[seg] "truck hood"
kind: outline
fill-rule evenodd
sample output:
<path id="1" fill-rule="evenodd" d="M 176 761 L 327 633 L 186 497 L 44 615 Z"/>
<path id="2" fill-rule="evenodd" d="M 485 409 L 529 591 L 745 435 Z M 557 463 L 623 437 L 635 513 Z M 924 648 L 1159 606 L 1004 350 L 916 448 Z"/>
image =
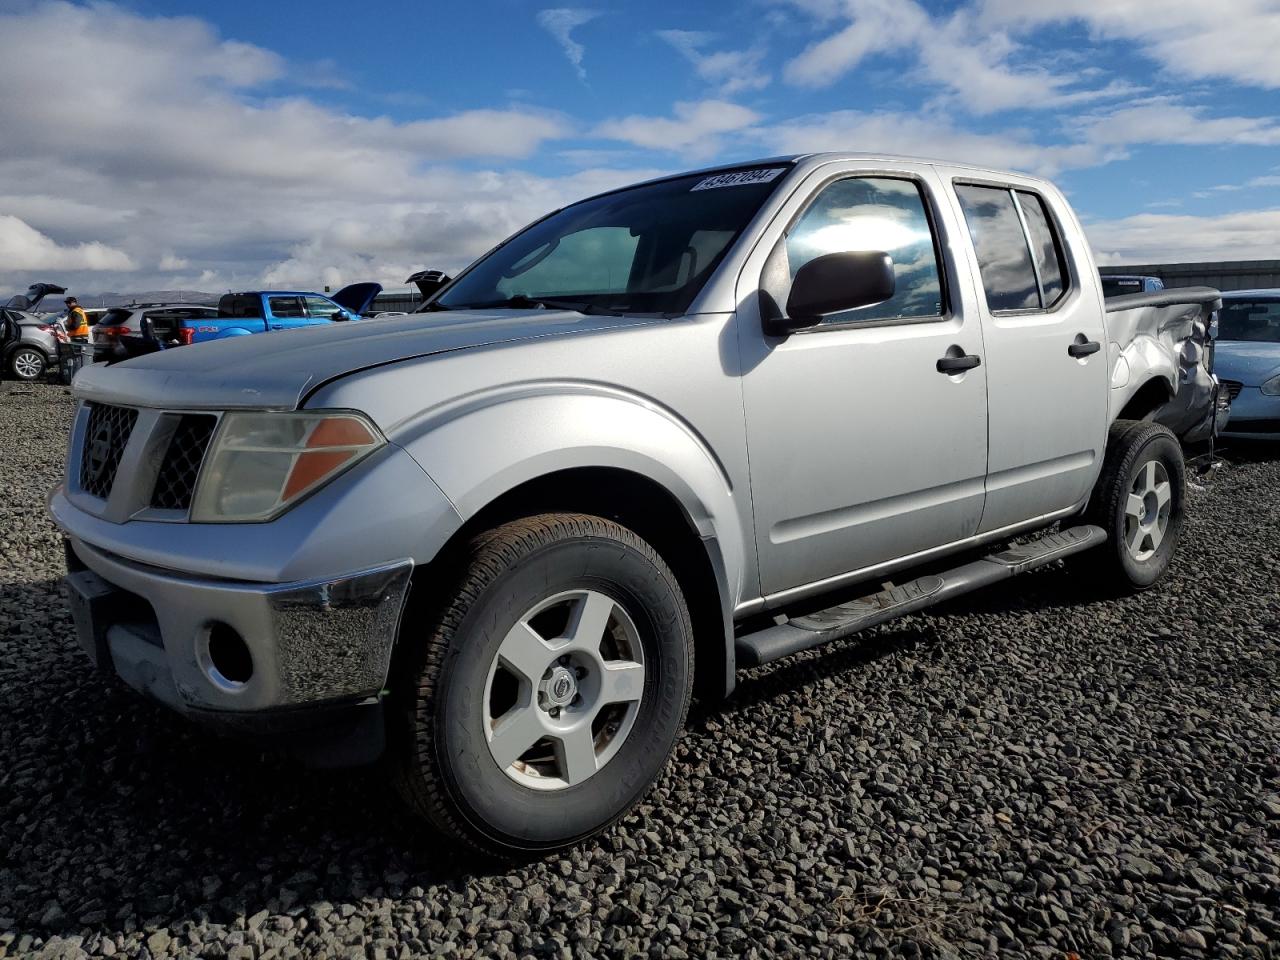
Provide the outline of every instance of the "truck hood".
<path id="1" fill-rule="evenodd" d="M 1219 340 L 1215 347 L 1215 371 L 1221 379 L 1236 380 L 1248 386 L 1256 386 L 1280 372 L 1280 342 L 1225 341 Z"/>
<path id="2" fill-rule="evenodd" d="M 455 351 L 550 336 L 565 336 L 656 322 L 653 318 L 588 316 L 573 311 L 523 310 L 432 312 L 352 323 L 330 324 L 204 343 L 156 352 L 113 365 L 95 364 L 84 368 L 75 378 L 75 393 L 82 398 L 102 402 L 171 409 L 298 408 L 312 390 L 329 381 L 368 368 Z"/>
<path id="3" fill-rule="evenodd" d="M 383 289 L 381 284 L 373 282 L 365 282 L 348 285 L 332 295 L 331 299 L 340 306 L 352 313 L 355 317 L 360 317 L 366 312 L 376 296 Z"/>

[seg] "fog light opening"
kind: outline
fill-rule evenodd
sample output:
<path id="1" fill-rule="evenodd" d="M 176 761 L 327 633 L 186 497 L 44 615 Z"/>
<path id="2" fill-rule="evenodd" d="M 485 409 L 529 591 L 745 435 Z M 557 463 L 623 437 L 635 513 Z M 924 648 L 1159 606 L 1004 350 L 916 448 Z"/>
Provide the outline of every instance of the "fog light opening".
<path id="1" fill-rule="evenodd" d="M 208 641 L 208 648 L 212 674 L 215 680 L 234 687 L 242 686 L 249 681 L 253 673 L 253 661 L 249 650 L 244 640 L 237 631 L 225 623 L 215 622 L 210 629 Z"/>

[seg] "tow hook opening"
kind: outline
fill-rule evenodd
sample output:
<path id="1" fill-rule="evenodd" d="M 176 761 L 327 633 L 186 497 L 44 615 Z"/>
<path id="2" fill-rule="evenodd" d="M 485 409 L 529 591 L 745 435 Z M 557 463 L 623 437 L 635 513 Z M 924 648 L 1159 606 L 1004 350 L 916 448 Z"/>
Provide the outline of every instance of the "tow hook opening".
<path id="1" fill-rule="evenodd" d="M 214 622 L 209 629 L 208 648 L 210 667 L 209 672 L 212 679 L 221 686 L 232 688 L 243 687 L 253 676 L 253 660 L 247 645 L 241 635 L 229 625 L 221 622 Z"/>

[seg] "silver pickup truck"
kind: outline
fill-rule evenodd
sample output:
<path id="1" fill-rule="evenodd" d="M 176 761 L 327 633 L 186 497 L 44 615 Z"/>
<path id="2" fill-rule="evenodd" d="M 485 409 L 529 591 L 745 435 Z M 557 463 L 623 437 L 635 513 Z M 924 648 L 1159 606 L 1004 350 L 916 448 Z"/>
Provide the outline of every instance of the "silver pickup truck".
<path id="1" fill-rule="evenodd" d="M 1207 330 L 1218 292 L 1186 289 L 1105 301 L 1087 242 L 1063 195 L 1044 180 L 947 163 L 831 154 L 773 159 L 662 179 L 590 198 L 545 216 L 480 258 L 412 316 L 194 346 L 82 371 L 65 478 L 48 505 L 67 538 L 68 588 L 80 642 L 99 667 L 181 713 L 224 728 L 306 740 L 323 762 L 384 761 L 412 811 L 459 839 L 489 852 L 540 851 L 579 841 L 624 815 L 658 777 L 680 733 L 691 696 L 727 696 L 740 671 L 1088 549 L 1088 569 L 1118 585 L 1150 587 L 1168 567 L 1184 519 L 1184 444 L 1212 437 L 1215 415 Z"/>

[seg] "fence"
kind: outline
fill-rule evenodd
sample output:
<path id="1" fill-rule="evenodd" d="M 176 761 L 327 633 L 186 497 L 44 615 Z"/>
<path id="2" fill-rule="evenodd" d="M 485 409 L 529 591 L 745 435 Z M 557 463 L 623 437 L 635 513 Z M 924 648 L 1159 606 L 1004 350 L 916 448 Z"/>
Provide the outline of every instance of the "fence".
<path id="1" fill-rule="evenodd" d="M 1254 260 L 1248 261 L 1198 262 L 1192 263 L 1150 264 L 1101 267 L 1100 272 L 1104 275 L 1135 275 L 1159 277 L 1168 287 L 1209 286 L 1223 291 L 1280 287 L 1280 260 Z"/>

